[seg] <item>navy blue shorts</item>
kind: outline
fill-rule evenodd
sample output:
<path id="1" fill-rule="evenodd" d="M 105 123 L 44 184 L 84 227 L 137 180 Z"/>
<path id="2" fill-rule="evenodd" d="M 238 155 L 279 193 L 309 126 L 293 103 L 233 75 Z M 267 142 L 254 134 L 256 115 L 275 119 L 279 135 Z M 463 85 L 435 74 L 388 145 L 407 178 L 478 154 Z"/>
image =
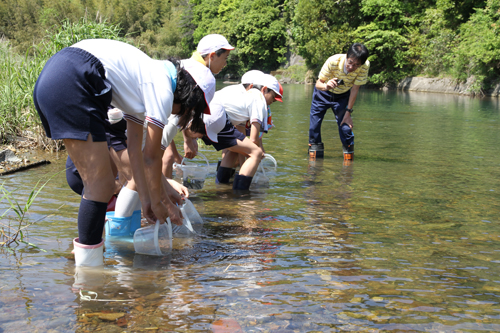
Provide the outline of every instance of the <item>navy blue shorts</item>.
<path id="1" fill-rule="evenodd" d="M 218 151 L 238 145 L 237 144 L 237 140 L 243 141 L 246 137 L 244 134 L 237 130 L 233 124 L 226 118 L 226 124 L 222 131 L 218 133 L 217 137 L 218 141 L 217 143 L 213 142 L 205 135 L 202 139 L 206 145 L 213 145 L 216 150 Z"/>
<path id="2" fill-rule="evenodd" d="M 126 134 L 127 124 L 126 120 L 123 119 L 118 122 L 114 124 L 110 124 L 109 122 L 106 122 L 106 135 L 108 144 L 108 148 L 113 148 L 117 152 L 118 152 L 127 148 L 126 140 L 127 140 Z"/>
<path id="3" fill-rule="evenodd" d="M 110 84 L 105 81 L 105 71 L 101 62 L 93 55 L 79 48 L 68 47 L 60 51 L 48 60 L 36 82 L 33 94 L 35 106 L 40 117 L 47 136 L 53 139 L 74 139 L 86 141 L 91 133 L 93 141 L 106 141 L 106 127 L 107 109 L 111 102 L 112 94 Z"/>
<path id="4" fill-rule="evenodd" d="M 76 193 L 82 196 L 84 187 L 82 179 L 76 167 L 71 159 L 68 154 L 66 165 L 66 176 L 67 182 L 70 188 Z"/>

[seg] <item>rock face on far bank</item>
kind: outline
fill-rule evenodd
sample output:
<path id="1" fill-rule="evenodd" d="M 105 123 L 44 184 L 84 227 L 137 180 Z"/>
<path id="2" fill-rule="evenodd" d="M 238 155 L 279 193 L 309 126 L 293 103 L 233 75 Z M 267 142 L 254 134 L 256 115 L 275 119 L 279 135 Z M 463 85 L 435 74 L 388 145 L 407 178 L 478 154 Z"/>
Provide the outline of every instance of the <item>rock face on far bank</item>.
<path id="1" fill-rule="evenodd" d="M 412 91 L 431 92 L 452 94 L 473 95 L 471 87 L 473 83 L 473 80 L 469 80 L 465 83 L 458 83 L 452 79 L 440 78 L 409 77 L 403 80 L 397 85 L 397 89 L 402 90 Z M 497 83 L 494 88 L 488 91 L 484 91 L 484 96 L 496 97 L 500 97 L 500 83 Z"/>

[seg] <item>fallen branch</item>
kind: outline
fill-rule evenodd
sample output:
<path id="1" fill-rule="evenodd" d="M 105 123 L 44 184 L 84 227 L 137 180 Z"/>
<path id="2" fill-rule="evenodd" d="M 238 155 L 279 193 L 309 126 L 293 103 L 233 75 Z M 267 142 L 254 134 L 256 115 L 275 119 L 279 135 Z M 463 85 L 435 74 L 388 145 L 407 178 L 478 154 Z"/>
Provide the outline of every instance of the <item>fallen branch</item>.
<path id="1" fill-rule="evenodd" d="M 51 162 L 47 160 L 44 160 L 40 161 L 32 163 L 22 166 L 12 169 L 5 171 L 0 173 L 0 176 L 11 174 L 20 171 L 22 171 L 36 167 L 41 165 L 50 164 Z"/>

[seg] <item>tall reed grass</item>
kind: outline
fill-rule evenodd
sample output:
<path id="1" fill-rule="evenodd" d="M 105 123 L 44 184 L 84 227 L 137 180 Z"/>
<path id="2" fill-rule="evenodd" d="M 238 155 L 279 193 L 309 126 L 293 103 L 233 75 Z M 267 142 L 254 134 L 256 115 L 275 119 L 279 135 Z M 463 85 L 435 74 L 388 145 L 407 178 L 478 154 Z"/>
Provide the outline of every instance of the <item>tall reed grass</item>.
<path id="1" fill-rule="evenodd" d="M 29 211 L 36 198 L 47 184 L 51 180 L 65 170 L 54 174 L 45 180 L 40 179 L 32 189 L 27 198 L 23 198 L 18 195 L 16 190 L 8 190 L 5 185 L 5 181 L 0 184 L 0 206 L 7 208 L 0 215 L 0 247 L 5 247 L 9 252 L 14 252 L 14 248 L 21 243 L 29 247 L 33 247 L 45 252 L 47 252 L 28 240 L 28 230 L 33 225 L 47 217 L 45 216 L 38 220 L 34 221 L 29 218 Z"/>
<path id="2" fill-rule="evenodd" d="M 75 23 L 64 21 L 60 26 L 55 28 L 53 33 L 48 32 L 46 37 L 39 44 L 34 46 L 23 55 L 15 53 L 8 40 L 0 39 L 0 141 L 5 141 L 11 136 L 22 136 L 36 140 L 39 133 L 43 132 L 40 121 L 33 103 L 32 93 L 36 81 L 47 60 L 53 55 L 65 47 L 70 46 L 81 40 L 93 38 L 102 38 L 126 41 L 120 34 L 119 26 L 107 24 L 106 22 L 91 22 L 84 18 Z"/>

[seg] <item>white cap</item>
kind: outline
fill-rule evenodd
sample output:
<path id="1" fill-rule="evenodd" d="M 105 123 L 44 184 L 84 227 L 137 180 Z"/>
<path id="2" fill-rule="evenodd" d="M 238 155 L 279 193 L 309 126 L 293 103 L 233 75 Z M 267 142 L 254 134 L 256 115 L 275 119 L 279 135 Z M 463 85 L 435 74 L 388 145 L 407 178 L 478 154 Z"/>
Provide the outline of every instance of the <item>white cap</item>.
<path id="1" fill-rule="evenodd" d="M 181 65 L 191 76 L 204 93 L 206 104 L 207 102 L 207 107 L 204 111 L 205 114 L 210 114 L 210 110 L 209 105 L 213 98 L 215 93 L 215 79 L 212 73 L 206 66 L 195 60 L 191 58 L 181 60 Z"/>
<path id="2" fill-rule="evenodd" d="M 197 50 L 201 55 L 205 55 L 210 53 L 215 52 L 220 49 L 231 50 L 235 48 L 230 45 L 225 37 L 221 35 L 217 34 L 211 34 L 203 37 L 198 43 Z"/>
<path id="3" fill-rule="evenodd" d="M 254 83 L 259 84 L 268 88 L 272 90 L 276 93 L 276 97 L 275 100 L 282 102 L 282 98 L 283 90 L 277 79 L 273 76 L 269 74 L 265 74 L 262 76 L 260 76 L 256 78 L 260 81 L 257 81 Z"/>
<path id="4" fill-rule="evenodd" d="M 241 83 L 244 84 L 252 84 L 257 83 L 258 79 L 259 76 L 264 75 L 264 73 L 258 70 L 251 70 L 247 72 L 241 77 Z"/>
<path id="5" fill-rule="evenodd" d="M 203 114 L 203 120 L 205 124 L 206 133 L 209 139 L 213 142 L 218 142 L 217 134 L 222 131 L 226 125 L 226 113 L 224 108 L 222 104 L 215 98 L 210 105 L 210 111 L 211 111 L 210 115 Z"/>

